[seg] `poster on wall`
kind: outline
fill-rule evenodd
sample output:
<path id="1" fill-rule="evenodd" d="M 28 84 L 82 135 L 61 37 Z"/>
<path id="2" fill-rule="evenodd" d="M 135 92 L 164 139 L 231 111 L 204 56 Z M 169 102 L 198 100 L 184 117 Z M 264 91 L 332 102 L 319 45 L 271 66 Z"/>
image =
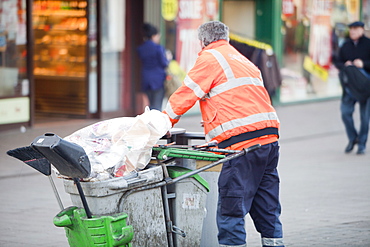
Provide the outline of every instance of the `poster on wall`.
<path id="1" fill-rule="evenodd" d="M 282 15 L 286 18 L 293 16 L 295 11 L 294 9 L 294 5 L 293 0 L 283 0 L 282 3 Z"/>
<path id="2" fill-rule="evenodd" d="M 17 1 L 15 0 L 2 0 L 4 1 L 0 1 L 0 14 L 0 30 L 1 32 L 6 31 L 7 33 L 7 37 L 8 41 L 11 40 L 15 40 L 18 29 L 18 12 Z"/>
<path id="3" fill-rule="evenodd" d="M 16 97 L 18 98 L 14 98 L 4 99 L 0 100 L 0 125 L 5 124 L 19 123 L 26 122 L 30 121 L 30 99 L 27 97 Z"/>
<path id="4" fill-rule="evenodd" d="M 187 72 L 193 66 L 198 55 L 201 49 L 200 43 L 197 37 L 197 30 L 199 26 L 203 23 L 207 21 L 214 20 L 218 20 L 218 0 L 178 0 L 177 26 L 176 47 L 177 60 L 182 68 Z"/>
<path id="5" fill-rule="evenodd" d="M 171 21 L 175 20 L 176 17 L 178 12 L 178 0 L 162 0 L 161 8 L 161 12 L 163 19 L 167 21 Z"/>
<path id="6" fill-rule="evenodd" d="M 359 0 L 346 0 L 345 3 L 346 3 L 346 7 L 348 16 L 349 22 L 353 22 L 358 20 L 358 14 L 360 9 L 360 5 Z"/>

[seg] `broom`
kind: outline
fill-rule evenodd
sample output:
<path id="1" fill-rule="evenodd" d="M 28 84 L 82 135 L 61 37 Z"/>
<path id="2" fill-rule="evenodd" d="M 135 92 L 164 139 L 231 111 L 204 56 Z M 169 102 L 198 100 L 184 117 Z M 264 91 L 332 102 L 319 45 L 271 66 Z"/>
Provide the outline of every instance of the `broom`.
<path id="1" fill-rule="evenodd" d="M 54 182 L 51 176 L 51 165 L 49 161 L 40 153 L 34 149 L 30 146 L 26 146 L 28 147 L 22 147 L 7 151 L 7 154 L 12 157 L 16 158 L 22 161 L 26 164 L 30 166 L 39 172 L 47 176 L 48 177 L 59 205 L 61 210 L 65 209 L 64 208 L 62 202 L 60 198 Z"/>

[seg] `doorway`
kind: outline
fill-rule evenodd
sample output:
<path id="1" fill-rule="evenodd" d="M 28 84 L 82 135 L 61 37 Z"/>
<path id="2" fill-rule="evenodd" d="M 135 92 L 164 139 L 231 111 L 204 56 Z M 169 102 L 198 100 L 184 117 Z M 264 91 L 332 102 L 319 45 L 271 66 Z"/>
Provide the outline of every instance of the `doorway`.
<path id="1" fill-rule="evenodd" d="M 33 1 L 32 24 L 34 46 L 33 51 L 34 96 L 36 121 L 39 119 L 47 119 L 51 117 L 69 117 L 86 118 L 88 115 L 88 64 L 89 10 L 88 1 L 84 0 L 76 1 Z"/>

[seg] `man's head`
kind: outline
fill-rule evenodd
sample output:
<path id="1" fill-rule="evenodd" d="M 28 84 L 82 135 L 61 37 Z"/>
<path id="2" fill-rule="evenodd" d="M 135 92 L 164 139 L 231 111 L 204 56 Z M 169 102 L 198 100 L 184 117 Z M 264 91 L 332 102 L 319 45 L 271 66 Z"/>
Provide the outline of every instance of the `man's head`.
<path id="1" fill-rule="evenodd" d="M 364 35 L 364 23 L 359 21 L 357 21 L 348 25 L 349 29 L 349 35 L 351 40 L 356 41 Z"/>
<path id="2" fill-rule="evenodd" d="M 217 21 L 211 21 L 201 25 L 198 29 L 198 38 L 201 42 L 203 47 L 207 46 L 211 43 L 220 40 L 229 40 L 229 29 L 224 23 Z"/>

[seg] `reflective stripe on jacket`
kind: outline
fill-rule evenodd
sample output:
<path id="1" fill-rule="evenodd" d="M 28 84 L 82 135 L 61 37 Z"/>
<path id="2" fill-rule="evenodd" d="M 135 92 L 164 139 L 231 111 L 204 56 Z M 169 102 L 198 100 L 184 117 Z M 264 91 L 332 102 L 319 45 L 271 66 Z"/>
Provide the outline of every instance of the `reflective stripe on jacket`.
<path id="1" fill-rule="evenodd" d="M 267 128 L 279 128 L 279 121 L 276 112 L 272 106 L 267 92 L 264 87 L 260 72 L 257 67 L 242 55 L 225 40 L 221 40 L 212 43 L 206 47 L 200 52 L 195 64 L 186 77 L 182 85 L 169 99 L 168 103 L 164 112 L 168 114 L 173 124 L 177 123 L 182 115 L 194 105 L 199 100 L 206 137 L 206 141 L 217 140 L 219 143 L 232 137 L 237 136 L 243 133 L 250 132 Z"/>

